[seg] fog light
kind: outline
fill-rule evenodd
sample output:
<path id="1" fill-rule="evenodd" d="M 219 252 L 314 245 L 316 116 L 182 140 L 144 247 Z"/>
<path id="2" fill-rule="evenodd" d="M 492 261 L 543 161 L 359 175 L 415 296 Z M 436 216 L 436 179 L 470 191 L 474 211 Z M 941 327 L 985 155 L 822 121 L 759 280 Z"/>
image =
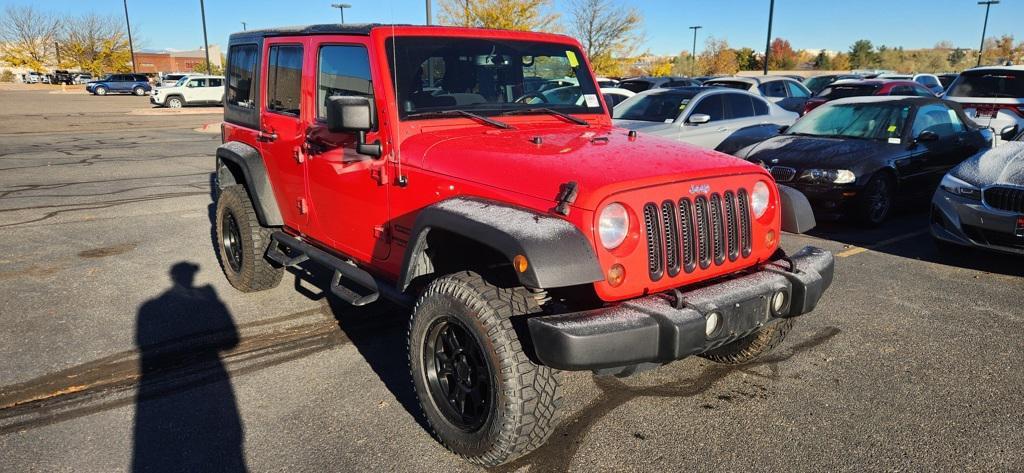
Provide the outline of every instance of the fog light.
<path id="1" fill-rule="evenodd" d="M 712 312 L 706 316 L 706 336 L 710 337 L 714 333 L 717 331 L 719 326 L 721 322 L 721 318 L 720 314 L 716 312 Z"/>
<path id="2" fill-rule="evenodd" d="M 786 295 L 785 291 L 780 290 L 773 296 L 772 301 L 772 311 L 777 315 L 781 312 L 785 305 L 786 301 Z"/>
<path id="3" fill-rule="evenodd" d="M 769 230 L 766 234 L 764 239 L 766 247 L 770 247 L 774 246 L 775 242 L 776 236 L 775 232 L 773 230 Z"/>
<path id="4" fill-rule="evenodd" d="M 527 258 L 523 255 L 516 255 L 513 260 L 514 268 L 520 273 L 525 273 L 528 268 L 528 262 Z"/>
<path id="5" fill-rule="evenodd" d="M 607 273 L 606 282 L 613 287 L 617 287 L 621 285 L 624 281 L 625 273 L 624 267 L 620 264 L 614 264 L 608 269 Z"/>

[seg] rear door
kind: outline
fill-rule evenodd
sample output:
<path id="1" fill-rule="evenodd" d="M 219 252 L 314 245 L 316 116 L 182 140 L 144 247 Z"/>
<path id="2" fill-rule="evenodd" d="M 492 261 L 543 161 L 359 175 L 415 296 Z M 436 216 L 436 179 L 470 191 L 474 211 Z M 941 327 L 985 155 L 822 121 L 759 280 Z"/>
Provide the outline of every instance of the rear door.
<path id="1" fill-rule="evenodd" d="M 357 134 L 331 131 L 326 128 L 326 100 L 333 96 L 359 96 L 374 99 L 373 80 L 391 83 L 371 66 L 368 39 L 360 36 L 312 39 L 309 57 L 314 67 L 307 68 L 315 73 L 307 87 L 305 97 L 310 100 L 310 124 L 307 147 L 310 151 L 307 170 L 309 191 L 313 209 L 309 232 L 316 239 L 330 244 L 352 258 L 364 263 L 388 259 L 390 252 L 389 207 L 388 203 L 389 181 L 387 146 L 379 159 L 356 153 Z M 383 143 L 388 141 L 380 129 L 366 133 L 368 142 L 379 140 Z M 378 127 L 386 112 L 377 101 Z"/>
<path id="2" fill-rule="evenodd" d="M 262 92 L 261 129 L 259 135 L 262 155 L 271 175 L 277 178 L 273 182 L 274 189 L 285 225 L 304 232 L 309 210 L 304 178 L 305 161 L 302 151 L 306 129 L 303 123 L 302 94 L 303 84 L 306 79 L 303 74 L 304 56 L 309 38 L 273 38 L 265 40 L 262 58 Z"/>
<path id="3" fill-rule="evenodd" d="M 208 103 L 222 103 L 224 96 L 223 78 L 209 78 L 206 91 L 206 99 Z"/>

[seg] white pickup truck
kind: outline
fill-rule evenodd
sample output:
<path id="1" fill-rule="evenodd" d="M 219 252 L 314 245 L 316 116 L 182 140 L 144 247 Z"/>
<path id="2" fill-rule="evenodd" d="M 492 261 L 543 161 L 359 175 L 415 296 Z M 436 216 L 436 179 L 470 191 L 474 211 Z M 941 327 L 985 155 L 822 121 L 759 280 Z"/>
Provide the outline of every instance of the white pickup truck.
<path id="1" fill-rule="evenodd" d="M 199 105 L 222 104 L 224 97 L 224 78 L 220 76 L 194 75 L 183 77 L 172 86 L 155 88 L 151 93 L 150 100 L 154 105 L 172 108 L 179 108 L 189 105 Z"/>

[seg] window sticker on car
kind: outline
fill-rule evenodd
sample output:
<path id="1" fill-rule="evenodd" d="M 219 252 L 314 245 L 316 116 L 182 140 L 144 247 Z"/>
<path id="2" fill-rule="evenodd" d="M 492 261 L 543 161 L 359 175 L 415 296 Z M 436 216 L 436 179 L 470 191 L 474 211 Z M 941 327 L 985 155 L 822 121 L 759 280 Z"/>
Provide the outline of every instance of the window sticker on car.
<path id="1" fill-rule="evenodd" d="M 572 68 L 576 68 L 579 67 L 579 62 L 577 57 L 573 51 L 566 51 L 566 56 L 569 62 L 569 64 Z"/>
<path id="2" fill-rule="evenodd" d="M 887 129 L 888 132 L 891 133 L 895 132 L 897 130 L 897 126 L 895 125 L 890 125 Z"/>
<path id="3" fill-rule="evenodd" d="M 889 144 L 897 144 L 897 145 L 902 143 L 901 139 L 897 137 L 892 137 L 894 138 L 889 138 L 888 141 Z"/>
<path id="4" fill-rule="evenodd" d="M 595 94 L 585 94 L 584 99 L 588 108 L 599 108 L 599 100 Z"/>

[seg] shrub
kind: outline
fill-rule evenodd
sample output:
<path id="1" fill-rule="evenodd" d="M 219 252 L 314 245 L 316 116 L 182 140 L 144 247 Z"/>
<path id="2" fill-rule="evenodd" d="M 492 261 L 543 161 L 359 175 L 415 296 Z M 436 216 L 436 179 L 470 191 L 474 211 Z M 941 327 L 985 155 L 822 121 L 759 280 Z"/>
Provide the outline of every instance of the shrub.
<path id="1" fill-rule="evenodd" d="M 3 71 L 0 75 L 0 82 L 14 82 L 15 78 L 15 75 L 9 70 L 3 70 Z"/>

